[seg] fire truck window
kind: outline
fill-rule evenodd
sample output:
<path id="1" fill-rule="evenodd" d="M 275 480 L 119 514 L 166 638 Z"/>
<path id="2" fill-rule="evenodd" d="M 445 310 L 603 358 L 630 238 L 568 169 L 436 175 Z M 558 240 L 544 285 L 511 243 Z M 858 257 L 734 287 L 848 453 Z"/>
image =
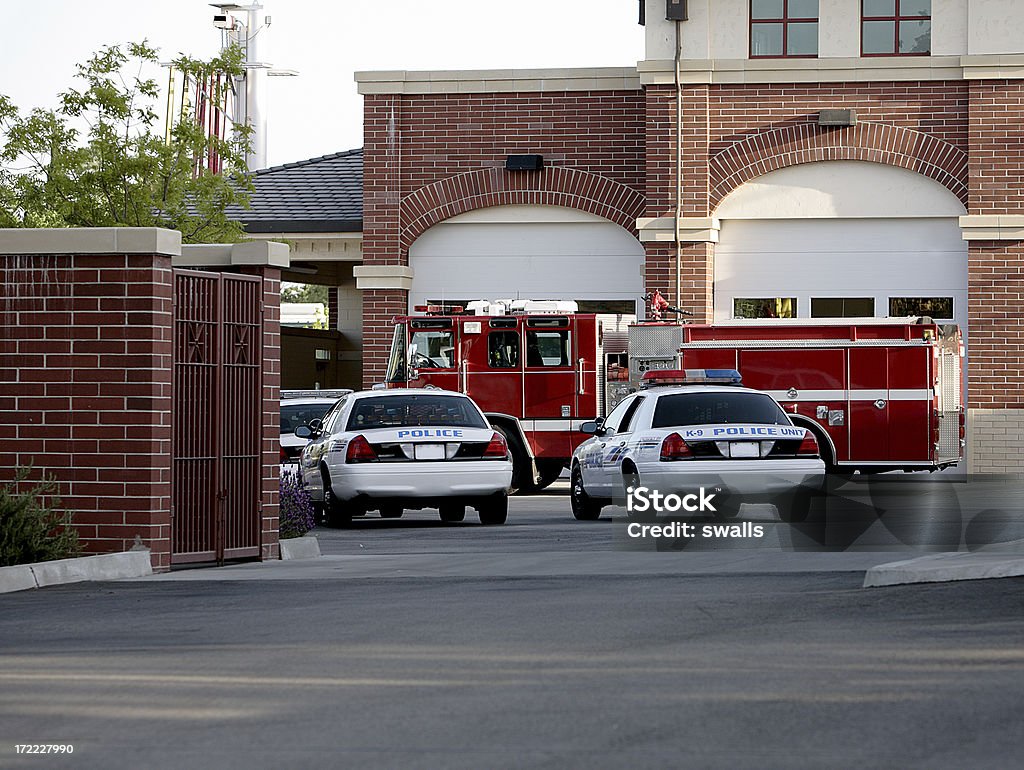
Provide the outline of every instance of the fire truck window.
<path id="1" fill-rule="evenodd" d="M 415 330 L 411 337 L 409 347 L 409 357 L 410 365 L 415 368 L 454 368 L 454 358 L 453 332 L 449 330 Z"/>
<path id="2" fill-rule="evenodd" d="M 874 317 L 874 298 L 811 298 L 811 318 L 841 318 Z"/>
<path id="3" fill-rule="evenodd" d="M 527 330 L 526 335 L 526 363 L 528 367 L 570 367 L 569 343 L 570 339 L 568 330 L 547 330 L 543 331 Z"/>
<path id="4" fill-rule="evenodd" d="M 657 402 L 652 422 L 652 428 L 660 428 L 714 424 L 736 424 L 741 423 L 791 425 L 788 417 L 771 397 L 765 394 L 741 393 L 732 394 L 710 393 L 693 393 L 661 396 Z"/>
<path id="5" fill-rule="evenodd" d="M 953 319 L 953 297 L 890 297 L 889 302 L 889 317 L 926 316 L 939 319 Z"/>
<path id="6" fill-rule="evenodd" d="M 405 350 L 406 328 L 404 324 L 397 324 L 395 329 L 386 377 L 386 382 L 404 382 L 406 379 L 406 355 Z"/>
<path id="7" fill-rule="evenodd" d="M 489 359 L 489 366 L 493 368 L 517 368 L 519 364 L 520 337 L 517 331 L 501 331 L 499 332 L 491 332 L 488 337 Z"/>
<path id="8" fill-rule="evenodd" d="M 733 317 L 738 319 L 777 318 L 796 318 L 797 302 L 796 298 L 734 298 L 733 303 Z"/>

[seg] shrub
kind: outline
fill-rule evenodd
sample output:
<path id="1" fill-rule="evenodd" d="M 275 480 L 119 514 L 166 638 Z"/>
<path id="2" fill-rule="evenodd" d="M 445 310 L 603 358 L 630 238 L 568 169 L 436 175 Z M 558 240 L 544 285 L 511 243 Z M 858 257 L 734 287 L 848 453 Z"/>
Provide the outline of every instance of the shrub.
<path id="1" fill-rule="evenodd" d="M 279 535 L 281 539 L 300 537 L 314 528 L 315 524 L 315 517 L 312 499 L 299 474 L 282 468 L 280 476 L 280 494 Z"/>
<path id="2" fill-rule="evenodd" d="M 0 487 L 0 566 L 7 566 L 76 557 L 81 551 L 76 530 L 71 525 L 71 512 L 56 510 L 61 502 L 55 496 L 57 485 L 55 479 L 44 479 L 25 491 L 18 491 L 18 487 L 28 479 L 30 468 L 22 468 L 17 471 L 14 482 Z"/>

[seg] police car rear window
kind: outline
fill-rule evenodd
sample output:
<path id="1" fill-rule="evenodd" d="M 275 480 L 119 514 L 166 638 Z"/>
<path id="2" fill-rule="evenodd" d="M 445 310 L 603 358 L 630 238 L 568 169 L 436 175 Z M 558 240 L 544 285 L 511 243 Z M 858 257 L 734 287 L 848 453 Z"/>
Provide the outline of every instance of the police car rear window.
<path id="1" fill-rule="evenodd" d="M 663 396 L 658 399 L 652 422 L 652 428 L 661 428 L 710 424 L 762 424 L 791 425 L 789 419 L 774 400 L 769 395 L 752 393 L 683 393 Z"/>
<path id="2" fill-rule="evenodd" d="M 451 426 L 481 428 L 489 427 L 487 423 L 467 398 L 422 394 L 368 397 L 356 402 L 349 417 L 347 430 L 362 430 L 378 428 L 432 426 Z"/>

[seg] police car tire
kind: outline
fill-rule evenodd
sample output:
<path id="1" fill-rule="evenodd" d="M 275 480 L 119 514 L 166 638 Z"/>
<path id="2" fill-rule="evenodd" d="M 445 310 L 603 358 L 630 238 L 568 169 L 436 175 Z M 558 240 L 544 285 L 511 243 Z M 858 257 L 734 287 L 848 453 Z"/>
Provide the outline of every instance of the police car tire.
<path id="1" fill-rule="evenodd" d="M 381 518 L 388 519 L 394 519 L 401 518 L 404 513 L 404 509 L 397 506 L 390 506 L 385 506 L 378 510 Z"/>
<path id="2" fill-rule="evenodd" d="M 442 521 L 446 523 L 458 523 L 463 521 L 465 517 L 466 511 L 465 505 L 453 504 L 444 504 L 439 507 L 439 514 Z"/>
<path id="3" fill-rule="evenodd" d="M 325 523 L 330 527 L 335 528 L 344 527 L 351 523 L 351 510 L 338 499 L 333 492 L 329 473 L 326 468 L 322 468 L 321 472 L 323 484 L 323 501 Z"/>
<path id="4" fill-rule="evenodd" d="M 581 468 L 578 464 L 573 466 L 570 478 L 570 499 L 572 512 L 575 520 L 593 521 L 599 518 L 603 507 L 601 503 L 593 499 L 586 491 L 583 485 Z"/>
<path id="5" fill-rule="evenodd" d="M 622 491 L 624 504 L 628 497 L 628 489 L 640 486 L 641 484 L 639 475 L 635 468 L 623 465 L 623 480 Z M 648 506 L 646 511 L 633 511 L 627 513 L 627 517 L 630 521 L 647 522 L 657 521 L 657 513 L 652 506 Z"/>
<path id="6" fill-rule="evenodd" d="M 477 507 L 480 523 L 486 526 L 501 525 L 505 523 L 507 519 L 508 507 L 508 496 L 504 493 L 500 493 L 483 502 Z"/>

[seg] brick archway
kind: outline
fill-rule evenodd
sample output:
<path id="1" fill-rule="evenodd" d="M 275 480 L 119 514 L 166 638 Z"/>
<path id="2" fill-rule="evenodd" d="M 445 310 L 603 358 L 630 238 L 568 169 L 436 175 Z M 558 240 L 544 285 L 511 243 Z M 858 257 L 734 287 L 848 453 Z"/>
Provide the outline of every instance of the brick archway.
<path id="1" fill-rule="evenodd" d="M 811 124 L 793 125 L 749 135 L 718 152 L 710 161 L 710 209 L 714 211 L 726 196 L 745 182 L 775 170 L 803 163 L 833 160 L 855 160 L 880 163 L 905 168 L 931 178 L 946 187 L 966 205 L 968 201 L 968 157 L 965 151 L 950 143 L 919 131 L 878 123 L 865 122 L 849 128 L 822 130 Z"/>
<path id="2" fill-rule="evenodd" d="M 447 178 L 419 189 L 402 200 L 400 214 L 402 252 L 407 253 L 411 244 L 431 226 L 462 213 L 485 207 L 520 204 L 560 206 L 579 210 L 599 216 L 615 223 L 636 236 L 636 220 L 644 214 L 645 197 L 641 192 L 599 175 L 571 168 L 549 167 L 539 171 L 510 173 L 502 168 L 486 168 Z"/>

